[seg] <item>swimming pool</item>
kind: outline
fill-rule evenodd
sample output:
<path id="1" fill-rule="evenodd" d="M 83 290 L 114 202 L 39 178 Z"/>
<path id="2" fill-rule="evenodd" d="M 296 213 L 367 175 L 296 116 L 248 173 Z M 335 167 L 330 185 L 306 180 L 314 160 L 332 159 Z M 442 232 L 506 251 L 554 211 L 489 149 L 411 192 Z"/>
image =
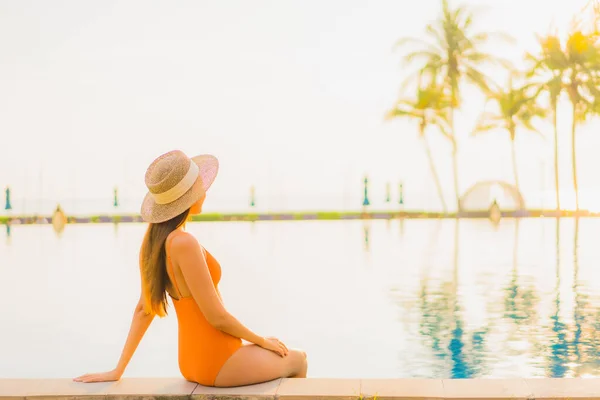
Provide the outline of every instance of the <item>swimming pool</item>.
<path id="1" fill-rule="evenodd" d="M 301 347 L 309 354 L 309 377 L 371 378 L 421 377 L 438 378 L 509 377 L 564 377 L 600 375 L 600 283 L 598 268 L 600 249 L 596 239 L 600 224 L 599 219 L 538 219 L 504 220 L 496 226 L 486 220 L 324 221 L 241 223 L 193 223 L 188 227 L 222 264 L 223 274 L 220 288 L 228 309 L 258 334 L 278 336 L 292 347 Z M 14 226 L 0 237 L 0 303 L 0 378 L 54 378 L 113 368 L 118 360 L 139 294 L 138 253 L 145 226 L 141 224 L 69 225 L 59 237 L 49 225 Z M 173 308 L 166 319 L 155 319 L 124 376 L 178 376 L 176 319 Z"/>

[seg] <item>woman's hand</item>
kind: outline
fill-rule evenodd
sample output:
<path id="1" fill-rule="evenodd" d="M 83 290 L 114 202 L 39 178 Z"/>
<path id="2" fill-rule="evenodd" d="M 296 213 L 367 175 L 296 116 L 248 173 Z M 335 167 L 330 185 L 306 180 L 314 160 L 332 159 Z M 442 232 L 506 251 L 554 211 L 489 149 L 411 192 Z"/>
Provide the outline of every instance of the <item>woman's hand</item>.
<path id="1" fill-rule="evenodd" d="M 99 382 L 116 381 L 120 379 L 122 374 L 115 370 L 101 373 L 86 374 L 73 379 L 74 381 L 79 382 L 87 383 L 94 382 Z"/>
<path id="2" fill-rule="evenodd" d="M 282 357 L 283 357 L 287 356 L 288 352 L 289 352 L 287 346 L 278 339 L 274 337 L 266 337 L 268 338 L 264 338 L 263 343 L 261 347 L 274 352 Z"/>

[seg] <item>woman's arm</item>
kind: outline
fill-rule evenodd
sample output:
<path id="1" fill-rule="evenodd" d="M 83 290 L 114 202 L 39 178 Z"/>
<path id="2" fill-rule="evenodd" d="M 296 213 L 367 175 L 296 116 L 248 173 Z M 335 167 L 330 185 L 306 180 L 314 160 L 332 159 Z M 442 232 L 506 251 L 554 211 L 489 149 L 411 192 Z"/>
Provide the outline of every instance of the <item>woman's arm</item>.
<path id="1" fill-rule="evenodd" d="M 213 284 L 206 260 L 196 239 L 192 236 L 188 234 L 178 235 L 171 242 L 171 253 L 181 270 L 186 283 L 195 301 L 204 315 L 212 326 L 224 332 L 252 343 L 259 345 L 264 344 L 265 339 L 248 329 L 230 314 L 225 309 L 217 294 Z"/>
<path id="2" fill-rule="evenodd" d="M 183 276 L 192 296 L 209 323 L 214 327 L 224 332 L 273 351 L 283 356 L 287 354 L 287 348 L 274 338 L 264 338 L 256 334 L 246 327 L 225 309 L 214 287 L 211 275 L 203 253 L 196 239 L 188 234 L 176 236 L 171 243 L 172 257 L 175 256 L 175 260 L 181 269 Z"/>
<path id="3" fill-rule="evenodd" d="M 154 314 L 146 314 L 143 307 L 143 293 L 135 309 L 129 333 L 120 358 L 118 362 L 117 367 L 113 370 L 101 373 L 87 374 L 74 378 L 74 381 L 87 383 L 90 382 L 115 381 L 120 379 L 139 344 L 144 335 L 154 318 Z"/>
<path id="4" fill-rule="evenodd" d="M 144 310 L 143 301 L 143 296 L 142 294 L 134 312 L 130 329 L 119 361 L 115 370 L 121 375 L 123 374 L 129 362 L 142 339 L 147 330 L 154 318 L 154 314 L 146 314 Z"/>

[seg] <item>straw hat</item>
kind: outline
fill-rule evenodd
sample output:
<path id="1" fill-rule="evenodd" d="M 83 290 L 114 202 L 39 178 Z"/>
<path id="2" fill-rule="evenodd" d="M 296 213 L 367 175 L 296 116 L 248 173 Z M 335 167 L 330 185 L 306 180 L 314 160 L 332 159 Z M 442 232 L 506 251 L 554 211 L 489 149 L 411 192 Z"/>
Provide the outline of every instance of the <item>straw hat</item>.
<path id="1" fill-rule="evenodd" d="M 151 223 L 160 223 L 171 219 L 182 213 L 198 201 L 206 192 L 213 182 L 218 172 L 219 164 L 217 158 L 211 155 L 201 155 L 191 158 L 178 149 L 159 156 L 148 168 L 145 175 L 145 183 L 149 191 L 145 197 L 141 209 L 141 215 L 144 221 Z"/>

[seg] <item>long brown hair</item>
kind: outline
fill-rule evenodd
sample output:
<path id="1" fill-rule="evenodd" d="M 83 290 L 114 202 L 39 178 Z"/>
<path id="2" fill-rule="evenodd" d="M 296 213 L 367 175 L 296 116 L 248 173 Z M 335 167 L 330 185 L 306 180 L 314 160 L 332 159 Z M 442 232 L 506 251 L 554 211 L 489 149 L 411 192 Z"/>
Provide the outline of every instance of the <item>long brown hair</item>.
<path id="1" fill-rule="evenodd" d="M 167 273 L 166 262 L 166 240 L 170 233 L 182 226 L 187 220 L 189 215 L 190 209 L 188 209 L 181 214 L 167 221 L 160 223 L 150 223 L 144 238 L 141 249 L 140 258 L 140 263 L 142 282 L 142 288 L 144 300 L 144 309 L 147 314 L 157 315 L 161 317 L 167 316 L 167 288 L 171 288 L 171 283 Z"/>

